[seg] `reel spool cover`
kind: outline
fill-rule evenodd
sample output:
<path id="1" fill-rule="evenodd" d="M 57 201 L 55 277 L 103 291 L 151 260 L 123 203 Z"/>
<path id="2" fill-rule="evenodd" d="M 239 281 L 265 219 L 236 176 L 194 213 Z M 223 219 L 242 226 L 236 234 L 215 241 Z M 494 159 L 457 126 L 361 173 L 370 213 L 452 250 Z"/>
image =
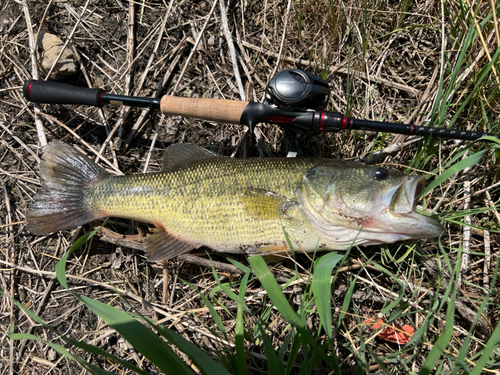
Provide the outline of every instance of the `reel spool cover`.
<path id="1" fill-rule="evenodd" d="M 282 110 L 287 111 L 311 111 L 324 109 L 328 102 L 330 91 L 328 84 L 322 79 L 311 73 L 298 69 L 286 69 L 275 75 L 269 82 L 265 91 L 265 99 L 266 103 Z"/>

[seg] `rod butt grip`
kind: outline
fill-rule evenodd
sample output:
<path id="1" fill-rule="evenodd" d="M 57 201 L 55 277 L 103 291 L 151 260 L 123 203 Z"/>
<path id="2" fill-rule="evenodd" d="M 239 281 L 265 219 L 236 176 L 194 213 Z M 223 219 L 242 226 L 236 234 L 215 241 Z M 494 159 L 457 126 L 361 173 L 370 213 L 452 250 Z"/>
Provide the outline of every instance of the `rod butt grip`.
<path id="1" fill-rule="evenodd" d="M 25 98 L 30 101 L 45 104 L 71 104 L 88 105 L 100 107 L 102 106 L 100 97 L 104 90 L 98 88 L 96 89 L 85 88 L 73 86 L 57 82 L 37 80 L 32 79 L 25 82 L 23 86 L 23 93 Z"/>

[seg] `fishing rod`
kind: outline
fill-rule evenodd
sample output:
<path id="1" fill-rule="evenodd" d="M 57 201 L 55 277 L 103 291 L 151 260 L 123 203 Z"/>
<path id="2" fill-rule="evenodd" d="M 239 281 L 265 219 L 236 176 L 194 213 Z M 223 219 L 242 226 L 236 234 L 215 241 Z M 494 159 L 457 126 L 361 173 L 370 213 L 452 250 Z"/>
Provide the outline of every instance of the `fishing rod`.
<path id="1" fill-rule="evenodd" d="M 422 136 L 433 136 L 450 139 L 475 140 L 485 136 L 491 136 L 500 138 L 499 134 L 419 126 L 397 123 L 354 119 L 346 117 L 340 113 L 324 111 L 330 93 L 328 85 L 324 80 L 308 72 L 298 69 L 288 69 L 280 72 L 270 80 L 265 93 L 266 103 L 204 98 L 186 98 L 166 95 L 160 98 L 150 98 L 110 94 L 99 88 L 83 88 L 51 81 L 29 80 L 24 83 L 23 94 L 28 101 L 46 104 L 74 104 L 101 107 L 107 104 L 158 109 L 165 115 L 174 115 L 224 123 L 246 125 L 252 130 L 258 123 L 271 123 L 299 133 L 322 131 L 329 132 L 338 132 L 342 130 L 360 130 Z"/>

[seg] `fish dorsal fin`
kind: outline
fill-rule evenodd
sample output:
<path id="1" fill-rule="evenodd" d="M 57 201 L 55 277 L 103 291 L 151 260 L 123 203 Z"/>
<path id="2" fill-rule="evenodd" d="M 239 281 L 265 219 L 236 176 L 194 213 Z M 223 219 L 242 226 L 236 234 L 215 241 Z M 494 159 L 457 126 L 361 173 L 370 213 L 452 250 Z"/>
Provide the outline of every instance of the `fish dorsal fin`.
<path id="1" fill-rule="evenodd" d="M 165 150 L 161 172 L 168 172 L 176 169 L 187 163 L 208 158 L 215 157 L 219 157 L 218 155 L 206 149 L 196 145 L 190 144 L 175 144 L 170 146 Z"/>
<path id="2" fill-rule="evenodd" d="M 154 233 L 144 239 L 145 251 L 150 261 L 157 261 L 174 258 L 193 249 L 202 246 L 199 244 L 194 244 L 183 240 L 176 236 L 172 235 L 165 230 L 162 225 L 155 223 L 156 228 L 154 229 Z"/>

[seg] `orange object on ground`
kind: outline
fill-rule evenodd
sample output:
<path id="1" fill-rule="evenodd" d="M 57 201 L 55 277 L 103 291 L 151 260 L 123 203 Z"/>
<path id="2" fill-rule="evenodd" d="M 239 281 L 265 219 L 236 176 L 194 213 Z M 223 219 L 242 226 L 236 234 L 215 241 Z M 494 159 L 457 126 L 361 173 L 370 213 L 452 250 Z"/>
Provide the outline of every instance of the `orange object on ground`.
<path id="1" fill-rule="evenodd" d="M 391 342 L 404 345 L 409 342 L 415 330 L 412 326 L 406 325 L 400 326 L 402 325 L 397 325 L 388 326 L 378 333 L 377 336 L 382 339 Z M 381 318 L 375 321 L 374 315 L 371 319 L 367 319 L 364 323 L 368 325 L 371 330 L 376 330 L 383 326 L 385 322 Z"/>

